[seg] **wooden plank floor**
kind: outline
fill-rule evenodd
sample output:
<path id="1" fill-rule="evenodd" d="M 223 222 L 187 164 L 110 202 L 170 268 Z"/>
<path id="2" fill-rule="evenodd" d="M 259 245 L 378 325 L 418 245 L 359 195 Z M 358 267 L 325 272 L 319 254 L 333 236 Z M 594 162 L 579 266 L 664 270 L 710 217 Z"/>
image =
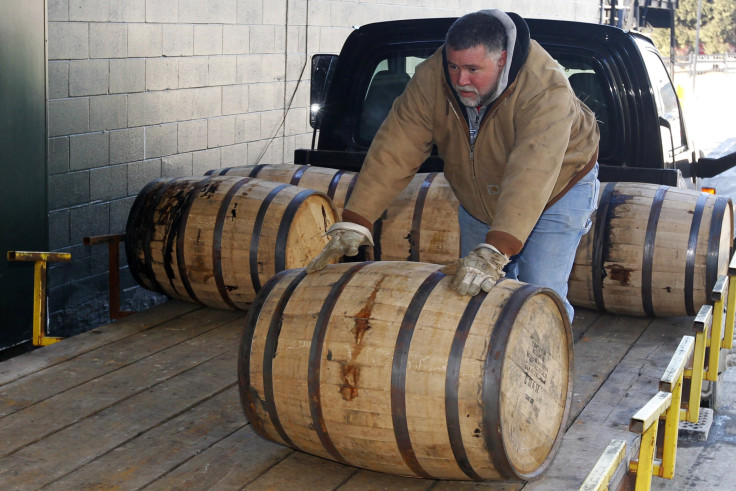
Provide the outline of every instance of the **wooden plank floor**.
<path id="1" fill-rule="evenodd" d="M 237 350 L 245 314 L 200 307 L 182 302 L 172 301 L 64 341 L 0 363 L 0 489 L 233 489 L 450 490 L 480 487 L 497 490 L 516 490 L 524 488 L 564 489 L 580 484 L 612 436 L 627 430 L 628 418 L 657 391 L 655 380 L 659 378 L 681 336 L 667 333 L 684 331 L 690 320 L 657 320 L 622 317 L 580 310 L 573 325 L 575 340 L 575 388 L 569 430 L 548 476 L 530 486 L 517 482 L 483 483 L 443 482 L 390 476 L 346 466 L 295 451 L 255 436 L 239 405 L 237 382 Z"/>

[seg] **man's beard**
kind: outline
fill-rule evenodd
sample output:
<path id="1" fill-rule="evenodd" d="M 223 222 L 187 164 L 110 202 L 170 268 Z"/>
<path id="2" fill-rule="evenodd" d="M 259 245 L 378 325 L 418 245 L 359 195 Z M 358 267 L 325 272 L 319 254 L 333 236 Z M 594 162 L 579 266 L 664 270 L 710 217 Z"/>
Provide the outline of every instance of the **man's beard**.
<path id="1" fill-rule="evenodd" d="M 495 89 L 487 94 L 480 94 L 476 88 L 471 86 L 463 87 L 453 84 L 453 87 L 456 92 L 461 103 L 465 106 L 470 108 L 474 108 L 482 105 L 486 102 L 490 95 Z M 463 92 L 473 92 L 475 95 L 471 97 L 465 97 L 460 94 L 461 90 Z"/>

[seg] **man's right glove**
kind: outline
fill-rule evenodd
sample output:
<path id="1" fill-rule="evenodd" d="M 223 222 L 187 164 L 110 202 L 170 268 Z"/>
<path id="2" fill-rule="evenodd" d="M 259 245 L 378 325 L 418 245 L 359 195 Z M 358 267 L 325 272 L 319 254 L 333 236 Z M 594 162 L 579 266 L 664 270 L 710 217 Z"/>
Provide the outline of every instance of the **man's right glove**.
<path id="1" fill-rule="evenodd" d="M 504 276 L 503 268 L 510 261 L 507 256 L 491 245 L 482 242 L 466 256 L 441 270 L 446 274 L 455 274 L 450 286 L 460 294 L 473 296 L 479 293 L 481 289 L 487 292 L 495 285 L 499 278 Z"/>
<path id="2" fill-rule="evenodd" d="M 327 233 L 331 238 L 330 242 L 325 246 L 318 256 L 309 263 L 306 268 L 306 272 L 310 273 L 321 270 L 328 264 L 332 263 L 343 256 L 354 256 L 358 254 L 358 248 L 363 245 L 374 245 L 371 233 L 368 228 L 351 222 L 337 222 L 328 229 Z"/>

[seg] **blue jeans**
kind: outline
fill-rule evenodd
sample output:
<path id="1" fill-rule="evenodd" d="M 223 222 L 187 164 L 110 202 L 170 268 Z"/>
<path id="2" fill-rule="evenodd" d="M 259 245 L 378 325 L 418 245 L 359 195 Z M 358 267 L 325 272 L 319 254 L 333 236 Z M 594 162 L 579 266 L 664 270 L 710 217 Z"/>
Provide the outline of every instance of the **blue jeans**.
<path id="1" fill-rule="evenodd" d="M 597 207 L 600 184 L 598 178 L 598 163 L 593 169 L 569 190 L 560 200 L 543 212 L 519 254 L 512 257 L 505 269 L 506 277 L 528 283 L 548 287 L 558 293 L 565 305 L 571 323 L 573 319 L 574 309 L 567 299 L 568 281 L 581 237 L 591 228 L 591 214 Z M 485 242 L 485 236 L 490 226 L 472 217 L 461 205 L 458 214 L 461 239 L 461 256 L 465 256 L 479 243 Z"/>

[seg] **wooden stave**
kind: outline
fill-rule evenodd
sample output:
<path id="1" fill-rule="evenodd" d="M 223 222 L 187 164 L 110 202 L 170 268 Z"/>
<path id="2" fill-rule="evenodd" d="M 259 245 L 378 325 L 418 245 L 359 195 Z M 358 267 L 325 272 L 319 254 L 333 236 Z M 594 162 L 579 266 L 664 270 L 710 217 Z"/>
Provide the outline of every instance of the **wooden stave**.
<path id="1" fill-rule="evenodd" d="M 535 295 L 542 292 L 555 300 L 555 307 L 559 321 L 565 325 L 567 350 L 566 355 L 568 361 L 566 377 L 568 382 L 565 398 L 565 409 L 559 413 L 560 420 L 558 432 L 545 460 L 532 471 L 528 469 L 522 471 L 507 460 L 502 453 L 508 450 L 506 441 L 495 441 L 486 437 L 484 445 L 495 449 L 495 453 L 490 457 L 493 461 L 493 467 L 484 469 L 479 473 L 474 471 L 471 461 L 475 466 L 479 466 L 478 448 L 467 454 L 462 453 L 462 444 L 451 445 L 454 465 L 451 471 L 447 469 L 441 470 L 431 466 L 426 470 L 419 464 L 419 460 L 423 460 L 426 466 L 427 453 L 420 446 L 420 451 L 415 455 L 411 448 L 411 442 L 407 433 L 403 432 L 404 448 L 402 448 L 398 421 L 401 421 L 401 414 L 407 414 L 400 410 L 396 411 L 396 374 L 401 372 L 397 368 L 397 358 L 395 354 L 392 362 L 385 362 L 392 367 L 391 376 L 391 419 L 393 423 L 393 433 L 399 449 L 393 449 L 393 457 L 401 460 L 400 469 L 382 462 L 356 462 L 354 453 L 343 456 L 334 444 L 330 444 L 329 434 L 335 429 L 336 421 L 330 421 L 326 423 L 321 419 L 315 417 L 314 399 L 320 400 L 319 388 L 315 381 L 320 379 L 318 374 L 310 373 L 310 389 L 304 399 L 310 402 L 311 423 L 305 420 L 304 427 L 297 431 L 293 426 L 286 429 L 278 424 L 278 414 L 276 410 L 277 403 L 270 401 L 267 388 L 267 370 L 253 370 L 256 374 L 260 373 L 263 377 L 262 381 L 257 380 L 253 382 L 251 378 L 250 364 L 253 356 L 259 359 L 259 353 L 263 353 L 263 366 L 273 362 L 279 356 L 268 354 L 275 343 L 267 344 L 272 334 L 262 333 L 260 328 L 256 334 L 258 319 L 271 319 L 270 332 L 277 326 L 281 337 L 289 330 L 289 326 L 280 319 L 274 320 L 269 314 L 292 316 L 289 302 L 294 300 L 283 301 L 282 293 L 290 288 L 282 283 L 296 284 L 291 291 L 296 291 L 300 296 L 300 291 L 315 287 L 308 283 L 315 275 L 306 275 L 298 270 L 280 273 L 280 278 L 275 277 L 269 283 L 259 294 L 254 304 L 254 308 L 249 313 L 240 347 L 239 366 L 239 375 L 241 399 L 245 413 L 255 429 L 261 436 L 295 448 L 304 451 L 340 462 L 364 467 L 372 470 L 416 477 L 452 479 L 521 479 L 526 480 L 538 478 L 545 472 L 557 449 L 569 414 L 570 401 L 572 396 L 572 345 L 568 322 L 562 305 L 557 296 L 549 290 L 511 281 L 502 281 L 501 285 L 505 284 L 507 289 L 512 285 L 519 285 Z M 437 270 L 439 266 L 416 263 L 396 263 L 392 266 L 385 263 L 357 263 L 338 265 L 345 274 L 330 278 L 330 285 L 336 285 L 342 281 L 349 282 L 351 278 L 344 277 L 355 275 L 359 280 L 364 272 L 356 271 L 365 267 L 365 275 L 373 268 L 394 268 L 399 267 L 403 264 L 411 264 L 426 270 L 427 274 L 425 281 L 435 277 L 429 289 L 430 295 L 435 295 L 432 289 L 444 289 L 445 286 L 436 287 L 445 276 Z M 486 435 L 497 435 L 505 433 L 503 428 L 491 427 L 494 418 L 488 415 L 496 408 L 498 413 L 500 405 L 497 401 L 494 403 L 487 392 L 492 385 L 489 374 L 494 372 L 491 355 L 485 355 L 486 365 L 480 369 L 485 374 L 483 386 L 484 427 Z M 304 430 L 310 423 L 316 433 L 321 433 L 317 430 L 322 427 L 328 436 L 320 435 L 316 439 L 312 434 L 312 440 L 305 441 Z M 453 390 L 460 391 L 462 386 L 466 392 L 469 387 L 454 383 L 449 383 L 445 380 L 444 392 Z M 483 309 L 488 310 L 488 303 L 483 304 L 486 295 L 482 294 L 473 298 L 477 305 L 483 305 Z M 315 345 L 313 341 L 310 350 L 310 357 L 309 370 L 313 368 L 313 364 L 319 355 L 313 353 Z M 450 375 L 458 373 L 460 360 L 457 358 L 457 366 L 453 365 L 452 360 L 447 371 Z M 503 335 L 498 335 L 492 344 L 499 347 L 503 345 Z M 377 394 L 375 388 L 370 393 L 372 397 L 377 399 L 387 391 Z M 365 448 L 361 452 L 361 459 L 368 459 L 369 452 Z M 504 321 L 499 321 L 509 329 L 513 324 L 508 318 Z M 457 350 L 455 339 L 458 335 L 453 328 L 453 350 Z M 278 347 L 281 348 L 286 342 L 282 339 L 278 339 Z M 489 340 L 486 339 L 484 346 L 480 348 L 483 352 L 487 349 Z M 383 449 L 380 453 L 382 458 L 391 453 Z M 401 343 L 399 333 L 396 343 L 396 350 Z M 296 416 L 289 414 L 287 420 L 292 422 Z M 408 350 L 412 357 L 416 355 L 409 345 Z M 277 378 L 282 385 L 285 379 L 282 375 Z M 340 427 L 339 434 L 347 432 L 345 427 Z M 279 300 L 266 299 L 271 295 L 275 295 Z M 476 339 L 477 335 L 474 330 L 471 335 L 471 339 Z M 462 398 L 459 400 L 467 406 L 468 400 Z M 461 421 L 458 425 L 465 423 L 464 418 L 455 417 Z M 358 430 L 354 426 L 347 429 L 354 432 Z M 501 294 L 503 288 L 499 288 L 495 294 Z M 483 454 L 483 462 L 488 459 L 487 454 Z M 467 407 L 463 407 L 461 412 L 470 411 Z M 469 307 L 463 313 L 462 318 L 465 318 Z M 337 344 L 333 344 L 332 347 L 338 352 Z M 360 391 L 369 391 L 369 388 L 360 388 Z M 261 311 L 265 303 L 267 312 Z M 324 350 L 329 353 L 330 348 L 325 346 Z M 326 431 L 329 425 L 333 425 L 330 431 Z M 374 460 L 379 453 L 374 452 L 373 456 Z M 408 306 L 404 313 L 411 312 Z M 484 358 L 479 354 L 474 353 L 480 359 Z M 272 423 L 275 415 L 277 424 Z M 320 347 L 322 342 L 318 339 L 317 343 Z M 496 372 L 501 373 L 501 370 L 495 367 Z M 333 400 L 330 408 L 337 403 Z M 336 287 L 344 289 L 344 284 Z M 417 327 L 423 329 L 421 322 Z M 473 410 L 478 411 L 478 407 L 474 406 Z M 381 431 L 387 431 L 383 425 Z M 517 302 L 522 297 L 516 296 Z M 496 360 L 501 356 L 496 353 Z M 471 430 L 466 428 L 466 435 Z M 509 295 L 512 301 L 515 296 Z M 340 298 L 334 301 L 343 302 Z M 304 280 L 306 284 L 298 284 Z M 409 440 L 409 448 L 405 447 Z M 328 363 L 329 357 L 323 363 Z M 460 434 L 455 430 L 454 435 Z M 500 328 L 494 332 L 501 332 Z M 446 411 L 445 418 L 450 411 Z M 504 309 L 507 314 L 510 310 Z M 464 297 L 466 302 L 469 297 Z M 317 325 L 321 322 L 318 318 Z M 486 413 L 485 408 L 490 408 Z M 442 464 L 447 466 L 447 461 Z M 331 390 L 328 394 L 334 394 Z M 454 407 L 451 403 L 448 407 Z M 420 453 L 422 458 L 418 460 Z M 320 331 L 315 328 L 314 332 Z M 314 443 L 319 440 L 319 444 Z"/>
<path id="2" fill-rule="evenodd" d="M 246 309 L 253 300 L 262 283 L 279 270 L 304 266 L 327 242 L 324 230 L 337 220 L 335 208 L 324 194 L 302 188 L 251 178 L 208 176 L 204 178 L 189 178 L 159 179 L 152 182 L 137 197 L 130 214 L 126 228 L 126 251 L 134 278 L 144 287 L 183 300 L 223 309 Z M 198 214 L 198 206 L 205 201 L 200 194 L 208 185 L 239 190 L 229 197 L 242 205 L 248 194 L 259 188 L 264 195 L 271 191 L 273 200 L 267 203 L 259 202 L 254 204 L 263 215 L 248 218 L 260 234 L 246 234 L 247 250 L 243 256 L 247 257 L 248 268 L 244 270 L 250 280 L 243 278 L 243 269 L 240 264 L 223 267 L 222 247 L 223 239 L 229 243 L 240 233 L 236 230 L 222 230 L 222 223 L 246 223 L 242 220 L 225 220 L 227 207 L 232 201 L 215 201 L 217 210 L 209 214 Z M 294 258 L 294 252 L 299 250 L 293 237 L 300 225 L 292 219 L 316 201 L 322 207 L 324 227 L 319 227 L 312 236 L 319 236 L 319 249 L 311 247 L 308 257 Z M 202 237 L 213 246 L 204 252 L 195 252 Z M 250 274 L 254 261 L 267 269 Z M 186 227 L 190 217 L 205 223 Z M 228 248 L 230 258 L 238 255 L 236 246 Z M 259 261 L 269 250 L 273 258 Z M 276 245 L 257 245 L 267 239 Z M 190 283 L 196 274 L 195 289 Z M 262 227 L 270 227 L 265 233 Z M 194 205 L 195 213 L 190 212 Z"/>

